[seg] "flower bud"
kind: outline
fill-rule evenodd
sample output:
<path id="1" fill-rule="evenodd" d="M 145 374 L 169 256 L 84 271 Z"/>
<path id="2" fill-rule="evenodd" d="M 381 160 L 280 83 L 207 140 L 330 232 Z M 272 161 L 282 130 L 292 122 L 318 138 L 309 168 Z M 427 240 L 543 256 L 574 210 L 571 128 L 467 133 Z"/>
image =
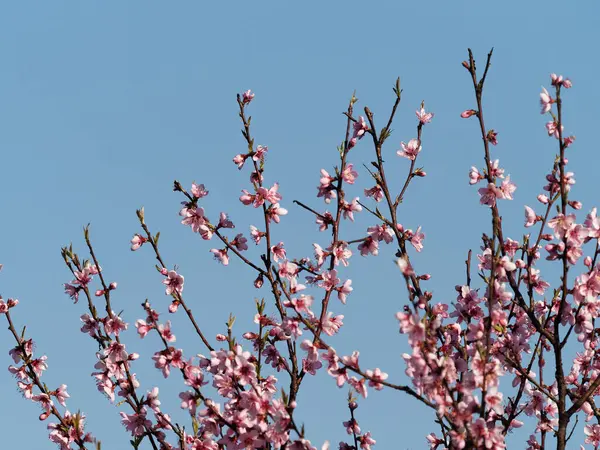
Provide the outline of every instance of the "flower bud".
<path id="1" fill-rule="evenodd" d="M 220 342 L 222 342 L 227 341 L 227 337 L 225 335 L 221 334 L 217 334 L 216 336 L 216 340 Z"/>
<path id="2" fill-rule="evenodd" d="M 169 305 L 169 309 L 168 307 L 170 313 L 175 313 L 178 309 L 180 302 L 176 300 L 175 300 Z"/>
<path id="3" fill-rule="evenodd" d="M 19 302 L 19 300 L 10 298 L 7 300 L 7 304 L 8 308 L 12 308 L 16 306 Z"/>
<path id="4" fill-rule="evenodd" d="M 255 279 L 254 284 L 255 288 L 259 289 L 263 286 L 264 280 L 263 274 L 259 274 L 259 276 Z"/>
<path id="5" fill-rule="evenodd" d="M 477 111 L 476 111 L 472 109 L 470 110 L 466 110 L 461 113 L 461 117 L 464 118 L 468 118 L 472 116 L 477 114 Z"/>
<path id="6" fill-rule="evenodd" d="M 590 256 L 586 256 L 583 261 L 585 266 L 590 267 L 591 267 L 593 261 L 591 257 Z"/>
<path id="7" fill-rule="evenodd" d="M 117 283 L 115 282 L 111 282 L 109 286 L 109 290 L 115 290 L 117 287 Z"/>
<path id="8" fill-rule="evenodd" d="M 251 332 L 247 332 L 243 334 L 243 338 L 249 340 L 254 340 L 258 338 L 258 335 L 255 333 Z"/>

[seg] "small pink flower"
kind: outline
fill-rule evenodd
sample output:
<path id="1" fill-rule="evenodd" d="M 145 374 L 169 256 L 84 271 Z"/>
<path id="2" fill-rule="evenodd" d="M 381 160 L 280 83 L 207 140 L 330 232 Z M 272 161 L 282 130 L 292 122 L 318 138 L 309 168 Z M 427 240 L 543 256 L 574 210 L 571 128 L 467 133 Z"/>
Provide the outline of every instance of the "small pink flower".
<path id="1" fill-rule="evenodd" d="M 328 291 L 334 289 L 340 280 L 337 276 L 337 270 L 333 269 L 329 270 L 323 272 L 321 276 L 321 281 L 318 286 Z"/>
<path id="2" fill-rule="evenodd" d="M 235 228 L 234 224 L 232 222 L 228 217 L 226 213 L 222 212 L 220 213 L 219 222 L 217 228 L 222 228 L 231 229 Z"/>
<path id="3" fill-rule="evenodd" d="M 353 290 L 352 286 L 351 288 L 352 281 L 349 279 L 344 282 L 342 286 L 335 289 L 338 291 L 338 299 L 344 304 L 346 304 L 347 295 L 351 293 Z"/>
<path id="4" fill-rule="evenodd" d="M 184 276 L 179 275 L 176 271 L 172 270 L 167 272 L 167 278 L 162 282 L 167 286 L 166 291 L 166 295 L 173 295 L 173 293 L 181 294 L 183 289 L 184 283 Z"/>
<path id="5" fill-rule="evenodd" d="M 359 116 L 359 117 L 358 121 L 354 122 L 353 127 L 354 131 L 353 135 L 353 139 L 357 139 L 355 138 L 361 139 L 364 135 L 369 129 L 369 127 L 365 120 L 364 116 Z M 356 140 L 355 140 L 353 145 L 353 147 L 356 142 Z"/>
<path id="6" fill-rule="evenodd" d="M 508 200 L 512 200 L 513 198 L 512 194 L 517 188 L 515 184 L 510 181 L 510 176 L 507 176 L 502 182 L 500 188 L 501 193 L 502 191 L 502 198 Z"/>
<path id="7" fill-rule="evenodd" d="M 495 146 L 498 144 L 498 140 L 497 137 L 498 133 L 494 130 L 493 129 L 489 130 L 486 137 L 488 141 L 489 142 L 493 145 Z"/>
<path id="8" fill-rule="evenodd" d="M 486 205 L 491 207 L 495 205 L 497 198 L 503 198 L 503 194 L 501 190 L 496 187 L 493 183 L 489 183 L 487 187 L 481 188 L 478 191 L 480 198 L 480 202 L 482 205 Z"/>
<path id="9" fill-rule="evenodd" d="M 421 145 L 418 139 L 412 139 L 406 144 L 402 141 L 401 144 L 402 150 L 398 150 L 397 153 L 398 155 L 414 161 L 421 150 Z"/>
<path id="10" fill-rule="evenodd" d="M 477 183 L 481 180 L 484 179 L 484 176 L 480 174 L 479 170 L 474 166 L 472 166 L 469 172 L 469 176 L 470 180 L 468 184 L 473 185 Z"/>
<path id="11" fill-rule="evenodd" d="M 342 173 L 342 178 L 346 183 L 350 184 L 354 184 L 357 177 L 358 177 L 358 173 L 353 169 L 353 164 L 349 164 L 348 163 L 345 169 Z"/>
<path id="12" fill-rule="evenodd" d="M 546 124 L 547 131 L 549 136 L 553 136 L 558 139 L 559 137 L 558 123 L 555 121 L 551 121 Z M 564 129 L 564 126 L 561 126 L 561 133 Z"/>
<path id="13" fill-rule="evenodd" d="M 220 262 L 226 267 L 229 263 L 229 256 L 228 258 L 227 248 L 222 248 L 224 249 L 211 249 L 210 251 L 214 256 L 216 260 Z"/>
<path id="14" fill-rule="evenodd" d="M 252 159 L 257 162 L 261 160 L 268 151 L 268 147 L 264 146 L 258 145 L 255 152 L 253 152 Z"/>
<path id="15" fill-rule="evenodd" d="M 247 240 L 243 235 L 242 233 L 238 233 L 235 238 L 231 243 L 238 251 L 244 251 L 248 249 Z"/>
<path id="16" fill-rule="evenodd" d="M 530 227 L 534 225 L 537 221 L 537 216 L 533 209 L 529 206 L 525 206 L 525 227 Z"/>
<path id="17" fill-rule="evenodd" d="M 286 259 L 286 249 L 285 251 L 283 242 L 279 242 L 276 246 L 272 246 L 271 249 L 271 253 L 272 251 L 274 259 L 277 263 L 277 261 Z"/>
<path id="18" fill-rule="evenodd" d="M 364 189 L 364 193 L 366 197 L 371 197 L 377 202 L 381 202 L 384 196 L 382 188 L 378 185 L 376 185 L 370 189 Z"/>
<path id="19" fill-rule="evenodd" d="M 52 394 L 55 396 L 57 400 L 62 406 L 66 406 L 65 400 L 71 396 L 67 393 L 67 385 L 63 384 Z"/>
<path id="20" fill-rule="evenodd" d="M 354 221 L 354 217 L 353 213 L 362 211 L 362 207 L 359 203 L 359 197 L 355 197 L 351 203 L 349 203 L 344 201 L 342 208 L 343 216 L 346 219 L 350 219 L 348 220 Z"/>
<path id="21" fill-rule="evenodd" d="M 237 165 L 239 170 L 241 170 L 243 167 L 248 156 L 247 154 L 238 154 L 233 158 L 233 162 Z"/>
<path id="22" fill-rule="evenodd" d="M 427 113 L 424 108 L 424 106 L 421 106 L 420 110 L 416 110 L 416 115 L 418 119 L 421 124 L 425 124 L 430 123 L 435 114 L 431 113 Z"/>
<path id="23" fill-rule="evenodd" d="M 144 237 L 138 234 L 136 234 L 131 240 L 131 250 L 134 251 L 138 250 L 146 241 L 147 243 L 147 238 Z"/>
<path id="24" fill-rule="evenodd" d="M 255 94 L 250 90 L 248 90 L 244 92 L 242 96 L 242 103 L 245 105 L 249 104 L 253 99 L 255 96 Z"/>
<path id="25" fill-rule="evenodd" d="M 550 106 L 554 103 L 554 99 L 549 95 L 548 91 L 544 88 L 542 88 L 542 93 L 540 94 L 541 114 L 545 114 L 549 112 L 550 111 L 552 106 Z"/>
<path id="26" fill-rule="evenodd" d="M 196 198 L 202 198 L 208 195 L 210 193 L 205 188 L 204 184 L 200 184 L 192 183 L 191 191 L 193 196 Z"/>

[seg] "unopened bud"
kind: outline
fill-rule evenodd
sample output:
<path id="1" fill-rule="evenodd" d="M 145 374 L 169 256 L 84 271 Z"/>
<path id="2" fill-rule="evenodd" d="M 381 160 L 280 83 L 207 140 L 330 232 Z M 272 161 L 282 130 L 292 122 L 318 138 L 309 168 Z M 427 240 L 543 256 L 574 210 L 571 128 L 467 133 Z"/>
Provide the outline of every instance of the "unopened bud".
<path id="1" fill-rule="evenodd" d="M 255 333 L 251 332 L 247 332 L 243 334 L 243 338 L 249 340 L 254 340 L 258 338 L 258 335 Z"/>
<path id="2" fill-rule="evenodd" d="M 225 335 L 221 334 L 217 334 L 216 336 L 216 340 L 220 342 L 222 342 L 227 341 L 227 337 Z"/>
<path id="3" fill-rule="evenodd" d="M 7 304 L 8 308 L 12 308 L 16 306 L 19 302 L 19 300 L 10 298 L 7 300 Z"/>
<path id="4" fill-rule="evenodd" d="M 255 288 L 259 289 L 263 286 L 264 282 L 264 278 L 262 274 L 258 274 L 260 275 L 255 279 L 254 284 Z"/>

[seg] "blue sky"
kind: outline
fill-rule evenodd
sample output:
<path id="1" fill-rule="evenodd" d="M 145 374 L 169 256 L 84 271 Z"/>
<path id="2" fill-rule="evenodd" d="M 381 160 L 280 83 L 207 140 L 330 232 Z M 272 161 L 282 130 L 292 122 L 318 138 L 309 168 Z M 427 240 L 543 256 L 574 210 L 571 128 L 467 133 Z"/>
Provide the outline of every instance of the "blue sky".
<path id="1" fill-rule="evenodd" d="M 508 236 L 522 236 L 522 204 L 533 204 L 556 152 L 556 144 L 545 135 L 544 120 L 539 114 L 538 93 L 552 71 L 570 76 L 575 85 L 565 98 L 566 129 L 578 137 L 570 161 L 577 178 L 574 196 L 587 208 L 598 201 L 596 132 L 600 94 L 597 84 L 600 4 L 592 1 L 574 2 L 369 2 L 77 2 L 5 2 L 0 8 L 0 148 L 2 153 L 0 261 L 5 265 L 0 281 L 2 296 L 21 299 L 13 317 L 37 343 L 37 351 L 49 357 L 49 369 L 44 378 L 49 386 L 69 385 L 71 410 L 81 409 L 88 415 L 88 428 L 110 449 L 126 448 L 127 436 L 119 422 L 118 410 L 96 392 L 92 377 L 95 345 L 78 331 L 83 305 L 72 305 L 61 286 L 71 279 L 60 258 L 60 247 L 70 242 L 83 251 L 81 227 L 91 221 L 92 236 L 107 277 L 119 283 L 115 305 L 131 325 L 143 315 L 140 305 L 146 297 L 164 313 L 168 304 L 150 252 L 131 253 L 127 242 L 138 229 L 134 210 L 143 205 L 150 228 L 161 233 L 162 255 L 186 277 L 185 295 L 209 336 L 222 332 L 229 312 L 236 312 L 238 333 L 251 329 L 255 291 L 251 274 L 235 261 L 227 269 L 211 260 L 210 246 L 178 223 L 179 198 L 171 189 L 173 180 L 203 182 L 211 192 L 205 203 L 209 215 L 227 211 L 243 233 L 260 218 L 237 202 L 240 189 L 248 187 L 248 174 L 237 172 L 230 158 L 244 150 L 234 95 L 249 88 L 257 93 L 251 108 L 256 144 L 269 145 L 266 182 L 279 181 L 289 214 L 275 231 L 293 256 L 310 256 L 313 242 L 326 243 L 329 236 L 318 235 L 311 216 L 291 203 L 295 198 L 324 210 L 315 197 L 320 168 L 332 168 L 344 130 L 343 110 L 355 88 L 361 107 L 369 105 L 380 125 L 393 104 L 392 83 L 400 75 L 404 94 L 394 131 L 384 151 L 398 187 L 407 168 L 395 155 L 400 143 L 415 137 L 415 110 L 423 99 L 436 116 L 424 130 L 421 162 L 429 176 L 410 187 L 399 221 L 414 229 L 421 224 L 427 236 L 424 252 L 415 257 L 417 269 L 434 275 L 429 285 L 438 300 L 453 301 L 454 285 L 464 283 L 464 259 L 469 248 L 478 249 L 481 233 L 489 230 L 489 211 L 479 206 L 476 190 L 468 185 L 468 167 L 483 163 L 475 121 L 460 120 L 459 113 L 474 106 L 470 78 L 460 64 L 470 46 L 481 63 L 492 46 L 496 48 L 485 94 L 486 124 L 499 132 L 500 143 L 494 152 L 518 186 L 514 202 L 501 204 Z M 344 275 L 353 278 L 355 289 L 346 306 L 334 304 L 333 311 L 345 315 L 345 328 L 331 343 L 341 352 L 359 349 L 364 367 L 380 366 L 395 382 L 405 380 L 401 354 L 408 349 L 394 316 L 407 299 L 389 247 L 376 259 L 355 257 Z M 373 432 L 378 448 L 425 448 L 424 435 L 436 430 L 430 413 L 406 396 L 373 392 L 357 411 L 362 428 Z M 337 390 L 332 379 L 321 376 L 307 381 L 299 412 L 314 445 L 345 438 L 346 390 Z M 22 400 L 8 371 L 0 370 L 0 433 L 3 446 L 30 449 L 51 448 L 36 405 Z M 159 344 L 151 339 L 140 341 L 132 328 L 125 342 L 142 356 L 136 368 L 144 390 L 159 385 L 166 411 L 183 420 L 175 396 L 184 387 L 175 377 L 165 383 L 149 359 Z M 172 317 L 180 345 L 191 355 L 202 350 L 182 316 Z M 372 150 L 365 140 L 354 149 L 350 159 L 357 167 L 372 160 Z M 360 237 L 371 222 L 365 214 L 346 230 L 348 240 Z M 363 169 L 355 194 L 370 185 Z M 12 344 L 7 333 L 1 333 L 0 342 L 7 352 Z"/>

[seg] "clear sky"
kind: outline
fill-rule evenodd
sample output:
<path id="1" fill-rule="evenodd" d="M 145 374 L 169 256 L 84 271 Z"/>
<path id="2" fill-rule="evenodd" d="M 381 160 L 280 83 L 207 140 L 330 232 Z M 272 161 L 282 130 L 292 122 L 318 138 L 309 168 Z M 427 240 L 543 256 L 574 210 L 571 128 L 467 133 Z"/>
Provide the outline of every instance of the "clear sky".
<path id="1" fill-rule="evenodd" d="M 392 83 L 400 75 L 404 94 L 394 131 L 384 151 L 397 188 L 408 166 L 395 155 L 400 143 L 415 137 L 415 111 L 423 99 L 436 116 L 424 130 L 421 163 L 429 175 L 412 185 L 400 213 L 401 222 L 414 229 L 421 224 L 426 235 L 424 252 L 415 257 L 417 270 L 434 275 L 429 285 L 438 300 L 453 301 L 454 285 L 464 283 L 464 259 L 469 248 L 478 249 L 481 232 L 489 232 L 489 210 L 479 206 L 476 190 L 468 185 L 468 167 L 483 163 L 475 121 L 460 120 L 459 113 L 474 106 L 470 78 L 460 64 L 470 46 L 482 65 L 488 50 L 496 47 L 485 96 L 487 126 L 498 130 L 500 143 L 494 152 L 518 186 L 514 202 L 501 204 L 509 236 L 522 236 L 522 204 L 533 204 L 557 150 L 554 140 L 547 138 L 537 99 L 542 84 L 548 86 L 550 72 L 562 73 L 572 78 L 575 87 L 566 96 L 565 123 L 578 140 L 570 157 L 577 179 L 574 196 L 588 209 L 598 198 L 597 122 L 600 91 L 597 86 L 600 3 L 594 1 L 498 2 L 438 1 L 205 2 L 182 1 L 3 2 L 0 8 L 0 206 L 1 210 L 0 262 L 6 265 L 0 279 L 0 293 L 22 301 L 13 317 L 37 343 L 37 352 L 48 355 L 49 369 L 44 378 L 51 388 L 67 383 L 71 409 L 86 412 L 89 428 L 109 450 L 127 448 L 127 435 L 119 423 L 118 410 L 97 392 L 92 378 L 95 344 L 78 330 L 83 304 L 72 305 L 61 285 L 71 279 L 60 258 L 60 247 L 70 242 L 83 251 L 81 227 L 89 221 L 100 261 L 109 279 L 119 282 L 115 310 L 122 310 L 131 327 L 125 342 L 142 357 L 135 367 L 144 390 L 159 385 L 165 410 L 181 421 L 176 394 L 185 388 L 176 376 L 165 382 L 149 360 L 159 343 L 152 339 L 140 341 L 133 327 L 146 297 L 164 313 L 168 302 L 149 250 L 131 253 L 128 242 L 138 228 L 134 209 L 145 205 L 148 226 L 161 233 L 162 253 L 169 265 L 178 264 L 186 280 L 185 295 L 209 336 L 222 332 L 229 312 L 237 313 L 236 332 L 254 330 L 252 274 L 235 261 L 227 268 L 215 263 L 208 251 L 212 247 L 178 223 L 179 196 L 172 192 L 172 180 L 203 182 L 211 192 L 205 203 L 210 217 L 227 210 L 242 233 L 260 217 L 237 201 L 241 189 L 248 187 L 248 172 L 238 173 L 230 158 L 244 150 L 234 94 L 250 88 L 257 93 L 251 108 L 256 144 L 268 145 L 266 182 L 279 181 L 288 215 L 276 231 L 294 257 L 312 255 L 312 242 L 327 243 L 328 235 L 319 235 L 310 215 L 291 203 L 295 198 L 324 210 L 315 197 L 321 167 L 331 169 L 344 132 L 343 111 L 354 89 L 362 107 L 368 104 L 381 124 L 393 103 Z M 344 275 L 353 279 L 355 289 L 345 306 L 335 303 L 332 310 L 345 315 L 343 332 L 330 341 L 342 354 L 359 349 L 364 367 L 381 367 L 395 383 L 406 381 L 401 356 L 408 349 L 394 316 L 407 299 L 389 247 L 377 259 L 355 256 Z M 371 430 L 379 448 L 425 448 L 425 434 L 436 430 L 432 415 L 414 400 L 394 392 L 372 392 L 356 413 L 363 429 Z M 341 421 L 347 420 L 346 389 L 337 390 L 332 379 L 323 374 L 307 381 L 299 412 L 313 444 L 320 446 L 326 438 L 336 445 L 346 435 Z M 0 369 L 0 446 L 33 450 L 51 447 L 36 404 L 22 400 L 11 375 Z M 189 356 L 203 350 L 180 315 L 172 318 L 178 341 Z M 346 239 L 362 237 L 371 222 L 365 214 L 343 233 Z M 357 167 L 372 160 L 372 149 L 365 140 L 350 155 Z M 1 332 L 2 366 L 9 366 L 10 335 Z M 363 168 L 354 194 L 371 185 Z"/>

